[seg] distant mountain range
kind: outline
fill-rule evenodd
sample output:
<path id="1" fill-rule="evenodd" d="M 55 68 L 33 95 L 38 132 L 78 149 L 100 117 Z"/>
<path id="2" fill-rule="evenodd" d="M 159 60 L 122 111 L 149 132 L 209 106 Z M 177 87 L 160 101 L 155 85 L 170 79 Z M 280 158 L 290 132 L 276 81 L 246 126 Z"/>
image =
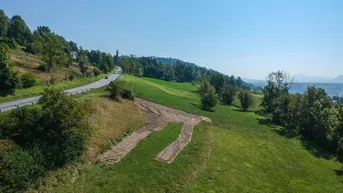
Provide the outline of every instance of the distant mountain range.
<path id="1" fill-rule="evenodd" d="M 298 74 L 294 76 L 294 82 L 301 83 L 343 83 L 343 75 L 340 75 L 334 78 L 323 77 L 317 76 L 309 76 L 302 74 Z M 261 83 L 266 82 L 265 80 L 261 80 L 247 79 L 242 79 L 245 81 L 249 83 Z"/>

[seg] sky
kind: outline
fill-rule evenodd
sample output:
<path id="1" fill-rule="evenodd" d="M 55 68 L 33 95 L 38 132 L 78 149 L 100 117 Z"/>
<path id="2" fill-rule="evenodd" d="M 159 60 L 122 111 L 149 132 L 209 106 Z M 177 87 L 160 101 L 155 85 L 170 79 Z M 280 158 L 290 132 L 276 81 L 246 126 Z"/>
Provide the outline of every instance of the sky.
<path id="1" fill-rule="evenodd" d="M 264 79 L 268 73 L 278 70 L 283 70 L 293 74 L 305 74 L 311 76 L 333 77 L 343 74 L 343 0 L 171 0 L 99 0 L 95 1 L 87 0 L 1 0 L 1 7 L 9 17 L 20 14 L 32 31 L 41 25 L 49 26 L 51 30 L 76 43 L 86 49 L 97 49 L 114 54 L 117 48 L 123 54 L 133 54 L 139 56 L 156 56 L 177 58 L 216 70 L 226 74 L 252 79 Z"/>

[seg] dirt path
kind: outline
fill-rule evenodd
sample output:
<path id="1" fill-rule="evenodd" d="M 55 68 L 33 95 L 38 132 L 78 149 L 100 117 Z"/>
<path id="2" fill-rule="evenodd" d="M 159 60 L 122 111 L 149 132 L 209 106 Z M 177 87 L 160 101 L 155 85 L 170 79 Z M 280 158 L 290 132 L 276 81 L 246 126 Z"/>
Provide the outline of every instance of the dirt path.
<path id="1" fill-rule="evenodd" d="M 150 102 L 142 99 L 136 98 L 136 100 L 141 106 L 141 110 L 146 112 L 145 125 L 132 133 L 131 135 L 126 137 L 120 142 L 105 152 L 99 157 L 99 161 L 106 163 L 115 163 L 119 161 L 128 153 L 143 139 L 148 136 L 151 132 L 158 131 L 165 127 L 170 122 L 183 122 L 184 125 L 178 139 L 169 145 L 156 156 L 156 160 L 164 161 L 170 164 L 181 150 L 188 144 L 191 139 L 193 131 L 194 126 L 203 120 L 210 122 L 211 120 L 207 118 L 194 115 Z"/>

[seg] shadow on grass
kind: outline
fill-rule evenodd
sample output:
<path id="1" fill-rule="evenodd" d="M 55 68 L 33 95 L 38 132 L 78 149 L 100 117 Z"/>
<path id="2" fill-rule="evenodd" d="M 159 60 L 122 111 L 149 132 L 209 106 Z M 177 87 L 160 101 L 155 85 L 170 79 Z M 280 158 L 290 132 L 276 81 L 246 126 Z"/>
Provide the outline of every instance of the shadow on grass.
<path id="1" fill-rule="evenodd" d="M 199 109 L 205 111 L 211 112 L 215 112 L 214 109 L 204 109 L 201 105 L 193 103 L 190 103 L 190 104 Z"/>
<path id="2" fill-rule="evenodd" d="M 343 170 L 334 170 L 335 174 L 338 176 L 343 176 Z"/>
<path id="3" fill-rule="evenodd" d="M 0 90 L 0 97 L 5 97 L 9 95 L 11 95 L 15 92 L 11 91 L 8 91 Z"/>
<path id="4" fill-rule="evenodd" d="M 250 112 L 255 112 L 252 110 L 247 110 L 237 109 L 233 108 L 233 111 L 240 112 L 245 112 L 243 113 Z"/>
<path id="5" fill-rule="evenodd" d="M 288 130 L 283 127 L 279 129 L 274 129 L 275 132 L 282 136 L 284 136 L 288 138 L 293 138 L 299 135 L 298 134 L 296 131 L 294 131 Z"/>
<path id="6" fill-rule="evenodd" d="M 319 147 L 314 141 L 309 140 L 305 138 L 301 138 L 300 140 L 303 147 L 313 155 L 319 158 L 330 159 L 334 158 L 333 154 L 330 152 L 324 149 Z"/>
<path id="7" fill-rule="evenodd" d="M 316 143 L 315 142 L 303 137 L 301 137 L 300 140 L 301 144 L 307 151 L 313 155 L 318 158 L 330 159 L 334 158 L 334 155 L 329 151 L 322 148 Z M 267 118 L 260 118 L 256 120 L 258 120 L 259 124 L 274 128 L 272 131 L 282 136 L 289 138 L 293 138 L 299 136 L 299 132 L 292 130 L 284 128 L 286 127 L 278 128 L 277 129 L 277 125 L 273 123 L 271 119 Z M 342 177 L 343 175 L 343 169 L 342 172 Z"/>
<path id="8" fill-rule="evenodd" d="M 275 128 L 276 126 L 272 121 L 271 119 L 265 118 L 259 118 L 257 119 L 259 124 L 262 125 L 264 125 L 270 127 Z"/>

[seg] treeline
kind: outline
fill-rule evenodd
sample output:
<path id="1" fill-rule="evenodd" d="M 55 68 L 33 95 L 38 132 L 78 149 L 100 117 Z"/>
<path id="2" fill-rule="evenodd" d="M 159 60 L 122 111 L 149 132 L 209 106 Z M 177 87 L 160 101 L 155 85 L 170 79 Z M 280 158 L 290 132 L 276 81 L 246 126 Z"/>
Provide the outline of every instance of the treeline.
<path id="1" fill-rule="evenodd" d="M 287 73 L 281 71 L 270 73 L 267 80 L 268 84 L 263 91 L 264 97 L 261 104 L 264 108 L 263 113 L 270 116 L 273 122 L 282 125 L 285 132 L 295 136 L 300 135 L 314 142 L 320 147 L 329 151 L 336 155 L 339 161 L 343 162 L 343 105 L 339 103 L 337 104 L 332 103 L 331 98 L 327 96 L 327 94 L 324 89 L 311 86 L 308 87 L 304 94 L 290 94 L 289 91 L 291 84 L 291 80 Z"/>
<path id="2" fill-rule="evenodd" d="M 221 92 L 221 91 L 225 85 L 230 84 L 237 86 L 239 88 L 243 88 L 247 89 L 252 86 L 243 81 L 240 77 L 228 76 L 211 69 L 208 69 L 204 67 L 200 67 L 196 65 L 178 60 L 173 59 L 172 65 L 167 63 L 168 59 L 164 60 L 164 63 L 160 63 L 155 57 L 138 57 L 131 55 L 129 56 L 121 56 L 119 59 L 119 64 L 122 68 L 125 73 L 131 74 L 137 76 L 152 77 L 150 78 L 162 79 L 167 81 L 190 82 L 210 82 L 215 88 L 217 93 Z M 161 58 L 158 59 L 161 61 Z"/>
<path id="3" fill-rule="evenodd" d="M 87 108 L 72 97 L 67 95 L 60 90 L 46 89 L 37 105 L 21 108 L 8 113 L 0 113 L 0 192 L 20 192 L 35 182 L 35 180 L 43 176 L 49 171 L 53 170 L 78 159 L 83 153 L 85 149 L 85 142 L 91 132 L 90 127 L 86 119 L 88 112 Z"/>
<path id="4" fill-rule="evenodd" d="M 79 65 L 81 74 L 84 76 L 96 76 L 102 73 L 106 73 L 114 69 L 115 66 L 118 62 L 118 50 L 115 56 L 98 50 L 86 50 L 78 46 L 74 41 L 67 41 L 64 37 L 52 32 L 48 26 L 39 26 L 32 32 L 21 17 L 22 16 L 16 15 L 9 19 L 5 14 L 3 10 L 0 10 L 0 40 L 2 52 L 1 60 L 6 62 L 8 64 L 0 66 L 3 71 L 4 66 L 10 66 L 10 61 L 8 61 L 8 51 L 7 47 L 15 50 L 20 46 L 25 52 L 38 55 L 45 63 L 38 68 L 40 70 L 49 72 L 54 69 L 59 69 L 62 67 L 67 67 L 73 64 Z M 7 82 L 5 86 L 0 87 L 0 89 L 13 90 L 18 87 L 18 77 L 16 78 L 17 73 L 6 70 L 6 73 L 0 73 L 0 80 L 4 80 L 1 82 Z M 97 67 L 92 71 L 88 71 L 88 65 L 91 64 Z"/>

